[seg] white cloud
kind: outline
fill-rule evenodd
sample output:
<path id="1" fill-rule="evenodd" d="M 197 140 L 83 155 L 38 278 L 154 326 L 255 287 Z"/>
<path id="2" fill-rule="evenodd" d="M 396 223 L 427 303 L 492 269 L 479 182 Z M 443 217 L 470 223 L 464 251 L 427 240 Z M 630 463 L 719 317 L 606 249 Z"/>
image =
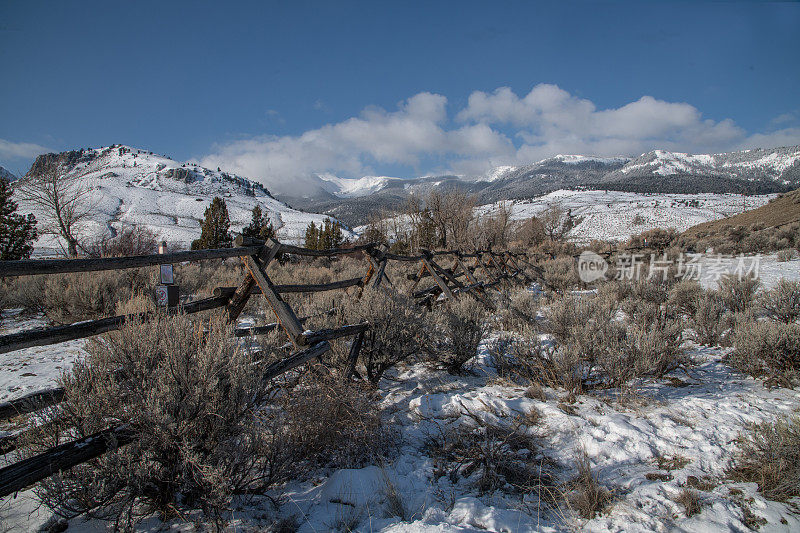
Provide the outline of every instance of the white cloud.
<path id="1" fill-rule="evenodd" d="M 259 180 L 281 192 L 318 173 L 330 173 L 356 177 L 381 171 L 380 166 L 399 165 L 413 169 L 409 174 L 421 174 L 435 170 L 477 175 L 499 165 L 529 163 L 561 153 L 607 156 L 618 155 L 635 156 L 654 149 L 706 153 L 756 146 L 767 147 L 800 143 L 800 128 L 791 128 L 750 135 L 730 119 L 716 121 L 704 118 L 700 110 L 687 103 L 667 102 L 647 95 L 617 108 L 600 109 L 590 100 L 576 97 L 555 85 L 539 84 L 522 98 L 505 86 L 490 92 L 473 91 L 465 108 L 456 111 L 451 122 L 445 96 L 422 92 L 399 104 L 396 112 L 369 106 L 357 117 L 308 131 L 298 136 L 263 136 L 219 145 L 200 162 L 207 166 L 217 166 Z M 435 168 L 419 168 L 432 160 L 436 160 Z"/>
<path id="2" fill-rule="evenodd" d="M 43 153 L 51 151 L 42 146 L 31 143 L 16 143 L 2 139 L 0 139 L 0 160 L 29 159 Z"/>

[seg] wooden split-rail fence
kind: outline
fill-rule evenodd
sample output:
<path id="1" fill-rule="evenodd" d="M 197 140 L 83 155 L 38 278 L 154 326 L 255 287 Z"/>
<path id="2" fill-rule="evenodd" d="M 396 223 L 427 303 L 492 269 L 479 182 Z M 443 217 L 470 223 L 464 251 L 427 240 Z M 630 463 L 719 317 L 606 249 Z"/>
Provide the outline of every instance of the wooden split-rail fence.
<path id="1" fill-rule="evenodd" d="M 240 258 L 245 267 L 245 275 L 237 287 L 217 287 L 210 297 L 182 304 L 171 310 L 189 314 L 223 307 L 230 322 L 235 323 L 251 297 L 259 294 L 265 297 L 278 322 L 262 326 L 233 329 L 236 336 L 260 335 L 282 327 L 296 350 L 292 354 L 268 366 L 263 375 L 265 382 L 321 356 L 331 349 L 330 340 L 353 336 L 350 347 L 348 379 L 356 365 L 364 334 L 369 328 L 369 324 L 352 324 L 333 329 L 308 331 L 302 326 L 309 317 L 299 317 L 281 295 L 289 293 L 311 293 L 357 287 L 360 295 L 366 290 L 393 290 L 394 285 L 387 271 L 389 261 L 418 263 L 417 273 L 407 276 L 414 282 L 410 294 L 421 304 L 430 306 L 466 293 L 491 309 L 493 305 L 485 292 L 502 284 L 542 281 L 540 270 L 525 253 L 486 250 L 464 253 L 457 251 L 422 251 L 415 255 L 401 255 L 390 253 L 380 244 L 365 244 L 339 249 L 313 250 L 285 244 L 273 239 L 265 242 L 239 237 L 234 248 L 177 252 L 129 257 L 0 261 L 0 277 L 5 277 L 127 269 L 209 259 Z M 58 446 L 38 455 L 20 460 L 0 470 L 0 498 L 15 493 L 52 475 L 93 459 L 107 452 L 132 442 L 137 437 L 128 427 L 118 426 Z M 267 273 L 268 264 L 285 254 L 306 257 L 331 257 L 357 254 L 367 260 L 367 271 L 362 277 L 320 284 L 275 285 Z M 133 316 L 121 315 L 67 325 L 31 330 L 0 336 L 0 354 L 31 347 L 49 345 L 93 336 L 121 328 Z M 7 420 L 59 404 L 65 399 L 65 389 L 57 387 L 32 393 L 0 404 L 0 420 Z M 15 451 L 21 433 L 0 438 L 0 455 Z M 432 282 L 428 287 L 417 288 L 428 277 Z M 449 266 L 439 265 L 444 260 L 451 262 Z M 145 312 L 136 318 L 147 318 Z"/>

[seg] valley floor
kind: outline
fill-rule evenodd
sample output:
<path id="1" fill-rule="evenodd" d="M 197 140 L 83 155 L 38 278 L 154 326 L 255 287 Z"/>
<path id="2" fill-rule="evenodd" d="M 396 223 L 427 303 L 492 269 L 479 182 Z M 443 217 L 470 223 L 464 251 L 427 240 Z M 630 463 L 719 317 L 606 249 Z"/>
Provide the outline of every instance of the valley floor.
<path id="1" fill-rule="evenodd" d="M 781 503 L 765 500 L 754 483 L 733 483 L 724 474 L 736 449 L 735 439 L 748 425 L 800 414 L 800 391 L 765 388 L 761 382 L 735 372 L 721 360 L 727 349 L 689 345 L 695 364 L 664 379 L 640 383 L 635 394 L 620 395 L 610 391 L 578 396 L 573 403 L 560 390 L 544 389 L 545 398 L 529 398 L 524 388 L 497 378 L 486 347 L 479 352 L 469 376 L 454 376 L 419 365 L 405 368 L 384 381 L 381 394 L 387 417 L 396 431 L 396 447 L 384 463 L 359 469 L 323 470 L 288 484 L 266 498 L 237 502 L 229 518 L 231 531 L 262 531 L 280 519 L 295 522 L 302 533 L 338 530 L 403 532 L 544 531 L 747 531 L 753 527 L 763 531 L 800 531 L 800 501 Z M 438 476 L 434 457 L 429 453 L 429 438 L 448 427 L 472 423 L 475 417 L 492 424 L 507 425 L 523 417 L 530 421 L 525 429 L 534 437 L 538 449 L 525 451 L 552 468 L 559 491 L 576 474 L 575 460 L 585 453 L 601 485 L 610 490 L 613 501 L 603 513 L 591 519 L 581 519 L 564 503 L 552 507 L 539 502 L 539 497 L 500 490 L 482 494 L 475 486 L 475 477 Z M 80 341 L 55 347 L 23 350 L 5 355 L 0 366 L 0 401 L 50 385 L 82 352 Z M 50 518 L 48 511 L 36 508 L 31 490 L 0 502 L 0 531 L 34 531 Z M 798 277 L 798 261 L 781 263 L 766 261 L 767 286 L 783 275 Z M 196 531 L 189 516 L 187 521 L 164 524 L 153 518 L 138 525 L 142 531 Z M 676 500 L 688 485 L 699 495 L 700 512 L 690 517 Z M 8 333 L 42 323 L 22 318 L 6 311 L 0 333 Z M 73 519 L 68 531 L 105 531 L 106 523 Z M 538 411 L 540 417 L 526 417 L 532 411 Z"/>

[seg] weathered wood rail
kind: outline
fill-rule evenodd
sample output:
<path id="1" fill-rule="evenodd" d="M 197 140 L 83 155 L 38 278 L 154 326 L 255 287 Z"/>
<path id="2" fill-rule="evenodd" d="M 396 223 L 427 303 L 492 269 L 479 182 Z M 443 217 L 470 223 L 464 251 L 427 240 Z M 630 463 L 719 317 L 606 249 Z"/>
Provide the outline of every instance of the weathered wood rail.
<path id="1" fill-rule="evenodd" d="M 296 348 L 294 353 L 265 367 L 263 375 L 264 383 L 323 355 L 331 349 L 329 341 L 346 337 L 354 337 L 350 347 L 347 372 L 348 379 L 354 373 L 362 341 L 370 324 L 354 324 L 308 332 L 303 325 L 310 317 L 300 318 L 280 295 L 290 293 L 313 293 L 351 288 L 385 290 L 394 285 L 387 271 L 388 261 L 420 263 L 410 295 L 423 304 L 429 305 L 467 293 L 489 308 L 491 304 L 484 294 L 486 289 L 513 282 L 524 282 L 532 279 L 519 264 L 526 263 L 538 274 L 526 254 L 486 250 L 469 253 L 423 250 L 417 255 L 401 255 L 390 253 L 374 242 L 340 249 L 312 250 L 282 243 L 272 238 L 266 242 L 239 237 L 234 248 L 115 258 L 0 261 L 0 277 L 37 275 L 137 268 L 179 262 L 239 257 L 245 266 L 245 275 L 237 287 L 217 287 L 211 297 L 183 304 L 171 311 L 190 314 L 224 307 L 229 322 L 235 323 L 252 295 L 262 295 L 278 319 L 275 323 L 259 326 L 234 328 L 234 336 L 241 337 L 265 334 L 282 328 Z M 67 443 L 0 469 L 0 497 L 12 494 L 54 474 L 90 460 L 134 441 L 137 435 L 129 427 L 110 427 L 93 435 Z M 356 254 L 366 259 L 368 270 L 362 277 L 317 284 L 275 285 L 266 272 L 271 261 L 285 254 L 313 258 L 343 256 Z M 93 336 L 119 329 L 131 319 L 147 320 L 147 312 L 136 315 L 122 315 L 61 326 L 31 330 L 0 336 L 0 354 L 35 346 L 44 346 Z M 0 421 L 56 405 L 66 399 L 65 389 L 57 388 L 34 392 L 21 398 L 0 403 Z M 16 449 L 17 437 L 12 435 L 0 441 L 0 454 Z M 429 277 L 434 285 L 417 290 L 417 283 Z M 454 263 L 445 269 L 436 261 L 450 257 Z M 477 277 L 478 269 L 483 272 L 482 280 Z M 468 259 L 474 260 L 472 267 L 466 263 Z"/>

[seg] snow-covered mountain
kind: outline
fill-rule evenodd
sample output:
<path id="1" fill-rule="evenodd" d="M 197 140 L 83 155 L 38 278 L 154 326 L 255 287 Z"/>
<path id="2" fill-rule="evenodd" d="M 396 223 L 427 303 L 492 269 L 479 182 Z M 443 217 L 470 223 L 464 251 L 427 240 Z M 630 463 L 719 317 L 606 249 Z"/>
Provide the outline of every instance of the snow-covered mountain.
<path id="1" fill-rule="evenodd" d="M 658 150 L 646 153 L 636 158 L 577 155 L 559 155 L 527 165 L 496 167 L 483 176 L 466 177 L 450 175 L 409 178 L 369 177 L 350 179 L 327 175 L 316 176 L 318 191 L 304 195 L 278 196 L 297 207 L 328 213 L 351 225 L 364 224 L 371 213 L 400 206 L 411 194 L 424 193 L 432 188 L 459 188 L 476 196 L 479 205 L 506 200 L 526 200 L 558 190 L 580 188 L 642 193 L 684 194 L 699 193 L 741 193 L 760 195 L 786 191 L 800 186 L 800 145 L 769 149 L 757 149 L 726 153 L 696 155 Z"/>
<path id="2" fill-rule="evenodd" d="M 200 222 L 213 197 L 219 196 L 225 199 L 231 222 L 231 231 L 238 232 L 250 222 L 252 208 L 258 204 L 269 216 L 281 240 L 295 243 L 303 239 L 306 227 L 310 222 L 321 223 L 326 216 L 299 211 L 274 198 L 266 188 L 244 178 L 221 171 L 205 168 L 193 163 L 181 163 L 164 156 L 122 145 L 114 145 L 109 147 L 43 155 L 34 163 L 33 168 L 44 158 L 57 158 L 65 173 L 83 178 L 91 189 L 91 202 L 95 207 L 93 215 L 81 230 L 83 235 L 89 238 L 109 233 L 113 234 L 126 224 L 144 225 L 157 232 L 163 240 L 187 245 L 200 236 Z M 45 234 L 36 243 L 37 253 L 47 253 L 61 249 L 56 238 Z M 34 212 L 38 219 L 42 218 L 38 208 L 18 199 L 20 213 Z"/>
<path id="3" fill-rule="evenodd" d="M 17 177 L 12 173 L 1 166 L 0 167 L 0 179 L 5 179 L 9 181 L 14 181 Z"/>

